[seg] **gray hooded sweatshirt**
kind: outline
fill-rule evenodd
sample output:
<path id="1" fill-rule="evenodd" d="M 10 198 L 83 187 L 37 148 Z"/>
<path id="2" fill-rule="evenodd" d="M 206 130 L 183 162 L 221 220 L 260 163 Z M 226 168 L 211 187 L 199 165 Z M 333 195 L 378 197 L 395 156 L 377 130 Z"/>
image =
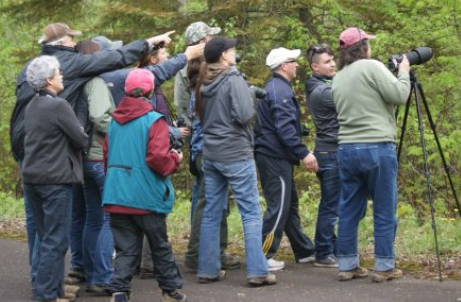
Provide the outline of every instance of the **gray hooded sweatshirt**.
<path id="1" fill-rule="evenodd" d="M 204 83 L 201 88 L 202 98 L 202 124 L 204 136 L 204 144 L 203 159 L 211 161 L 224 162 L 232 162 L 253 159 L 253 154 L 254 148 L 252 127 L 254 114 L 254 105 L 250 95 L 249 89 L 247 84 L 242 76 L 233 66 L 228 73 L 223 73 L 208 83 Z"/>

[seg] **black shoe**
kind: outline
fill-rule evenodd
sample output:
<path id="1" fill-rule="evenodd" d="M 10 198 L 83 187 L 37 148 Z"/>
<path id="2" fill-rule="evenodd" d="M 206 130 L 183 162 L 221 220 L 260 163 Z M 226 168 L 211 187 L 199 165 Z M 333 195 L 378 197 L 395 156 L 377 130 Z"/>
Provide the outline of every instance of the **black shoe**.
<path id="1" fill-rule="evenodd" d="M 226 272 L 223 270 L 221 270 L 218 275 L 218 276 L 213 278 L 201 277 L 198 278 L 198 282 L 202 284 L 206 284 L 220 281 L 224 280 L 226 277 Z"/>
<path id="2" fill-rule="evenodd" d="M 130 302 L 129 299 L 128 295 L 124 292 L 114 292 L 111 297 L 110 302 Z"/>
<path id="3" fill-rule="evenodd" d="M 175 290 L 167 291 L 163 291 L 162 296 L 162 302 L 183 302 L 187 300 L 187 296 L 177 289 L 173 289 Z"/>
<path id="4" fill-rule="evenodd" d="M 71 268 L 71 270 L 68 274 L 69 277 L 77 279 L 81 282 L 84 282 L 86 279 L 86 275 L 82 268 L 75 267 L 73 268 Z"/>
<path id="5" fill-rule="evenodd" d="M 111 296 L 107 292 L 105 284 L 88 284 L 86 288 L 86 292 L 94 295 L 101 296 Z"/>
<path id="6" fill-rule="evenodd" d="M 330 255 L 322 259 L 318 259 L 316 258 L 314 262 L 314 266 L 320 267 L 331 268 L 337 268 L 338 266 L 338 262 L 337 258 L 333 255 Z"/>
<path id="7" fill-rule="evenodd" d="M 241 265 L 241 264 L 238 257 L 230 254 L 224 254 L 226 253 L 222 254 L 221 255 L 221 265 L 223 270 L 235 270 L 240 269 Z"/>

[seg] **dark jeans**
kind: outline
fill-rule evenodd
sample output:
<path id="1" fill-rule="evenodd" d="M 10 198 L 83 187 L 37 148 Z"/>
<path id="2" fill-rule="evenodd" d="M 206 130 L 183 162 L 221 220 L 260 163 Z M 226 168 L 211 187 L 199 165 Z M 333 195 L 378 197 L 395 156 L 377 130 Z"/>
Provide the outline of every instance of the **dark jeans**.
<path id="1" fill-rule="evenodd" d="M 339 169 L 337 156 L 337 152 L 314 152 L 319 168 L 317 175 L 320 182 L 321 190 L 321 198 L 318 209 L 318 215 L 315 236 L 316 259 L 323 259 L 331 255 L 336 255 L 336 242 L 337 238 L 334 231 L 338 216 L 338 208 L 340 193 L 340 186 Z"/>
<path id="2" fill-rule="evenodd" d="M 200 233 L 204 209 L 206 204 L 205 193 L 205 183 L 202 168 L 202 154 L 196 156 L 195 164 L 199 175 L 196 179 L 199 188 L 196 205 L 192 212 L 192 216 L 190 237 L 188 245 L 188 249 L 185 256 L 185 261 L 189 267 L 198 267 L 199 247 Z M 227 218 L 229 207 L 227 207 L 227 211 L 224 211 L 220 228 L 220 243 L 221 255 L 227 249 L 228 239 Z"/>
<path id="3" fill-rule="evenodd" d="M 314 254 L 314 245 L 311 240 L 302 230 L 298 210 L 299 206 L 299 202 L 293 176 L 293 165 L 286 160 L 271 157 L 260 153 L 256 153 L 256 160 L 264 195 L 266 200 L 267 208 L 263 218 L 263 242 L 268 234 L 269 234 L 275 229 L 273 242 L 265 258 L 272 258 L 276 253 L 281 241 L 284 231 L 289 240 L 296 259 L 300 259 L 308 257 Z"/>
<path id="4" fill-rule="evenodd" d="M 66 252 L 69 246 L 70 223 L 71 209 L 72 185 L 31 185 L 25 184 L 24 189 L 27 193 L 28 197 L 33 208 L 38 235 L 41 239 L 40 246 L 40 260 L 37 269 L 37 274 L 34 286 L 34 299 L 50 301 L 55 299 L 63 295 L 63 281 L 65 264 L 64 263 Z"/>
<path id="5" fill-rule="evenodd" d="M 174 258 L 171 245 L 168 241 L 166 221 L 166 214 L 153 213 L 148 215 L 133 215 L 111 214 L 110 221 L 111 227 L 115 242 L 116 256 L 114 267 L 114 274 L 108 286 L 108 292 L 131 292 L 131 280 L 139 262 L 144 234 L 146 236 L 152 251 L 152 257 L 154 265 L 154 274 L 161 289 L 168 291 L 174 289 L 180 289 L 183 285 L 183 280 Z"/>
<path id="6" fill-rule="evenodd" d="M 70 246 L 71 256 L 70 260 L 71 270 L 78 270 L 84 273 L 83 246 L 83 234 L 85 225 L 86 217 L 86 208 L 83 187 L 81 184 L 76 184 L 73 189 L 72 202 L 72 212 L 70 236 Z"/>
<path id="7" fill-rule="evenodd" d="M 103 162 L 98 162 L 84 161 L 84 190 L 86 209 L 86 220 L 84 226 L 82 237 L 83 262 L 86 275 L 86 284 L 104 284 L 109 281 L 113 273 L 112 260 L 114 245 L 113 238 L 110 227 L 110 215 L 103 212 L 102 200 L 105 178 Z"/>
<path id="8" fill-rule="evenodd" d="M 23 187 L 24 193 L 24 203 L 26 222 L 26 226 L 27 238 L 29 253 L 30 277 L 31 285 L 32 290 L 34 290 L 34 285 L 37 273 L 37 269 L 40 258 L 40 240 L 38 237 L 35 218 L 32 204 L 25 189 Z M 21 172 L 22 170 L 22 160 L 19 160 L 19 166 Z"/>

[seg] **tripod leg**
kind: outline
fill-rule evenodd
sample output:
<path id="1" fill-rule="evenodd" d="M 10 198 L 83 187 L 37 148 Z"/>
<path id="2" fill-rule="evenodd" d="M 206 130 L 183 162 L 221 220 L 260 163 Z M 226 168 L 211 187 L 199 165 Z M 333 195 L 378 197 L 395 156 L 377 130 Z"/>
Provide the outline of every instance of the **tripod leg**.
<path id="1" fill-rule="evenodd" d="M 426 144 L 424 136 L 424 132 L 421 115 L 421 110 L 417 92 L 418 84 L 415 76 L 413 74 L 413 90 L 415 98 L 417 112 L 418 126 L 423 154 L 424 170 L 426 178 L 426 184 L 427 198 L 429 202 L 431 213 L 431 217 L 432 227 L 434 235 L 435 246 L 438 265 L 439 276 L 439 280 L 442 281 L 442 276 L 440 256 L 438 243 L 436 222 L 435 219 L 435 209 L 433 200 L 431 192 L 430 177 L 430 173 L 428 165 L 427 158 Z"/>
<path id="2" fill-rule="evenodd" d="M 460 217 L 461 217 L 461 208 L 459 200 L 457 196 L 451 176 L 450 172 L 450 168 L 448 165 L 437 134 L 436 129 L 435 123 L 433 121 L 432 116 L 430 112 L 429 107 L 424 94 L 421 84 L 420 85 L 419 82 L 417 87 L 422 99 L 428 119 L 431 128 L 436 141 L 437 146 L 443 163 L 446 174 L 448 178 L 451 190 L 456 202 L 456 203 Z"/>
<path id="3" fill-rule="evenodd" d="M 414 87 L 412 85 L 411 89 L 410 94 L 406 103 L 403 122 L 401 128 L 401 132 L 398 147 L 397 159 L 400 164 L 400 157 L 402 149 L 404 136 L 406 128 L 408 117 L 410 104 L 412 92 L 414 91 Z"/>

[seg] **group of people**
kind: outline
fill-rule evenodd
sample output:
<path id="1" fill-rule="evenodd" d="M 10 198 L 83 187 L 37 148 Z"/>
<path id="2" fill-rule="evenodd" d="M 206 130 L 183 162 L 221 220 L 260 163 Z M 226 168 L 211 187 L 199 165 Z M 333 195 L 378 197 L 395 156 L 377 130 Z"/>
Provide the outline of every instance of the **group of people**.
<path id="1" fill-rule="evenodd" d="M 284 233 L 288 236 L 297 263 L 313 262 L 315 266 L 339 268 L 338 280 L 343 281 L 369 276 L 368 270 L 360 266 L 357 244 L 357 230 L 360 219 L 366 214 L 368 196 L 373 200 L 375 235 L 375 271 L 370 278 L 376 282 L 399 278 L 403 273 L 395 268 L 394 243 L 396 228 L 397 183 L 396 136 L 394 106 L 405 102 L 410 92 L 409 63 L 405 57 L 399 65 L 396 77 L 381 63 L 372 59 L 369 40 L 376 38 L 357 27 L 346 28 L 339 37 L 339 70 L 338 75 L 332 50 L 327 44 L 309 46 L 306 55 L 313 74 L 305 80 L 307 108 L 315 125 L 315 149 L 311 152 L 302 141 L 301 109 L 291 86 L 297 75 L 299 49 L 275 48 L 268 53 L 266 64 L 273 74 L 265 86 L 265 95 L 259 99 L 251 95 L 251 88 L 236 67 L 236 40 L 220 36 L 221 28 L 195 21 L 185 32 L 187 49 L 170 59 L 165 47 L 171 42 L 171 32 L 125 45 L 102 36 L 76 43 L 74 37 L 83 34 L 62 23 L 49 24 L 44 30 L 41 55 L 28 62 L 18 77 L 16 89 L 17 101 L 11 120 L 11 138 L 13 154 L 18 162 L 23 182 L 33 301 L 74 301 L 80 287 L 71 284 L 86 282 L 86 292 L 111 296 L 111 302 L 129 302 L 132 276 L 139 270 L 142 278 L 155 278 L 161 288 L 163 301 L 186 301 L 186 295 L 181 291 L 183 280 L 168 241 L 166 218 L 173 208 L 174 192 L 170 176 L 180 167 L 183 154 L 171 146 L 171 140 L 187 139 L 190 147 L 189 169 L 196 179 L 192 196 L 190 237 L 184 265 L 197 273 L 199 284 L 225 280 L 226 270 L 239 269 L 241 265 L 238 256 L 227 254 L 227 224 L 229 187 L 241 215 L 244 235 L 247 282 L 249 286 L 275 285 L 278 279 L 272 272 L 284 269 L 286 263 L 274 259 Z M 322 188 L 314 242 L 303 232 L 299 212 L 299 203 L 293 172 L 300 162 L 308 172 L 316 172 Z M 161 90 L 161 84 L 175 76 L 174 96 L 177 114 L 186 121 L 187 127 L 178 127 L 170 118 L 167 101 Z M 71 251 L 71 271 L 66 278 L 64 272 L 64 257 L 69 247 Z M 258 183 L 258 173 L 267 207 L 262 219 Z"/>

